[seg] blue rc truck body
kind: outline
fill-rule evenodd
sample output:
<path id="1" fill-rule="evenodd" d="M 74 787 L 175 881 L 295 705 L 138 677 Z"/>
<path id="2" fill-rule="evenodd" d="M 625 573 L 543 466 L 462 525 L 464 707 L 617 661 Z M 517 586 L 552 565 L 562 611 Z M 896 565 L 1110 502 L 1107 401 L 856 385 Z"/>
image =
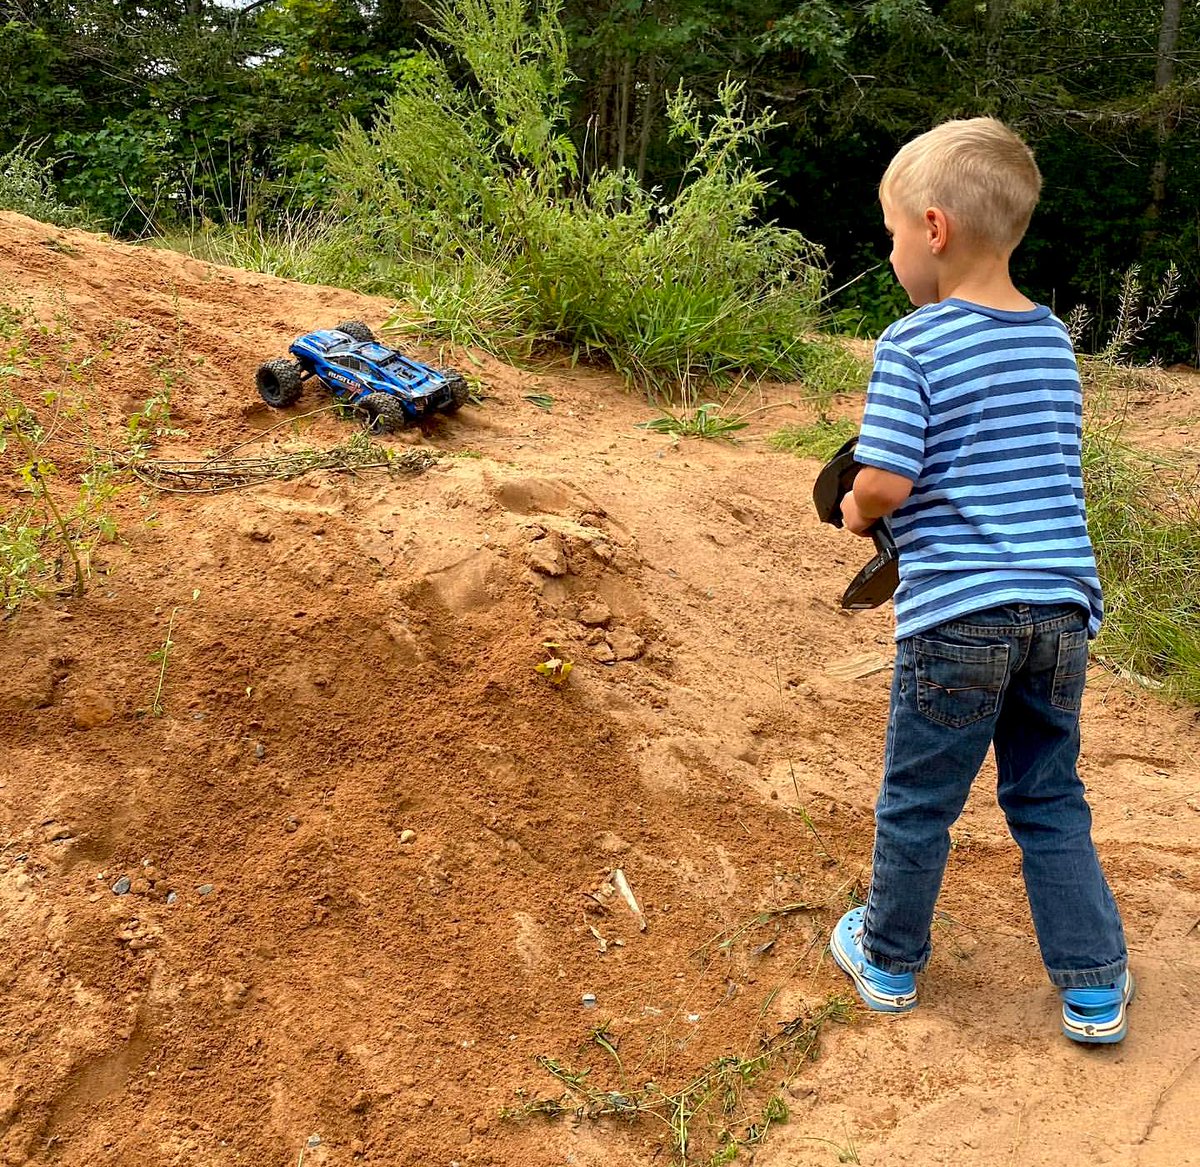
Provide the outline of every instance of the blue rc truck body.
<path id="1" fill-rule="evenodd" d="M 266 362 L 256 373 L 256 386 L 265 403 L 278 409 L 293 404 L 301 394 L 303 381 L 316 376 L 338 399 L 363 414 L 371 430 L 394 430 L 433 414 L 455 412 L 469 399 L 465 378 L 453 370 L 432 367 L 379 343 L 364 323 L 349 320 L 331 329 L 315 331 L 297 338 L 288 348 L 293 360 L 279 359 Z"/>

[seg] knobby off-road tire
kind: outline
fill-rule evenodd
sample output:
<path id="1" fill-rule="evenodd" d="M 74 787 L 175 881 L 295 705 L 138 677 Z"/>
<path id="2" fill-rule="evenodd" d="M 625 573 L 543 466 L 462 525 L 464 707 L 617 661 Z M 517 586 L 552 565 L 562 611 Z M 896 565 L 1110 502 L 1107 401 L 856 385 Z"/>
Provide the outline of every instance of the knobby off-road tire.
<path id="1" fill-rule="evenodd" d="M 373 433 L 383 433 L 394 432 L 404 429 L 408 423 L 408 417 L 399 401 L 388 393 L 371 393 L 360 399 L 355 405 L 356 410 L 364 416 L 366 428 Z"/>
<path id="2" fill-rule="evenodd" d="M 335 329 L 348 335 L 356 342 L 375 342 L 376 338 L 371 329 L 363 322 L 354 320 L 340 322 L 336 325 Z"/>
<path id="3" fill-rule="evenodd" d="M 273 408 L 284 408 L 294 403 L 300 397 L 302 390 L 302 370 L 297 362 L 281 358 L 269 361 L 260 366 L 256 373 L 256 386 L 263 401 Z"/>
<path id="4" fill-rule="evenodd" d="M 451 401 L 442 408 L 445 413 L 456 413 L 469 399 L 469 387 L 464 377 L 456 371 L 448 368 L 440 368 L 435 370 L 447 381 L 451 396 Z"/>

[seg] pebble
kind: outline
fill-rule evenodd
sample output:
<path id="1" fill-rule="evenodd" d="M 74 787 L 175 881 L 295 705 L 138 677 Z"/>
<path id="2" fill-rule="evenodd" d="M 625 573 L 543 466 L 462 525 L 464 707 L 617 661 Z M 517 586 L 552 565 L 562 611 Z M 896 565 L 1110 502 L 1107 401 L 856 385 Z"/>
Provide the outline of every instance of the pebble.
<path id="1" fill-rule="evenodd" d="M 115 881 L 111 889 L 114 894 L 119 895 L 124 895 L 130 892 L 132 880 L 127 876 L 122 876 Z"/>
<path id="2" fill-rule="evenodd" d="M 25 891 L 31 886 L 31 878 L 23 872 L 17 875 L 15 882 L 16 889 L 19 891 Z"/>
<path id="3" fill-rule="evenodd" d="M 133 894 L 144 895 L 149 893 L 151 889 L 151 884 L 149 880 L 144 878 L 136 878 L 131 881 L 130 889 Z"/>
<path id="4" fill-rule="evenodd" d="M 415 830 L 409 829 L 405 829 L 400 832 L 399 841 L 402 845 L 412 843 L 416 840 L 416 834 Z"/>
<path id="5" fill-rule="evenodd" d="M 55 842 L 65 840 L 72 837 L 72 831 L 70 827 L 64 826 L 52 826 L 46 829 L 45 837 L 47 842 Z"/>
<path id="6" fill-rule="evenodd" d="M 260 742 L 255 744 L 254 749 L 255 757 L 260 760 L 265 757 L 266 751 L 264 745 Z"/>
<path id="7" fill-rule="evenodd" d="M 582 995 L 581 999 L 583 1007 L 588 1009 L 595 1008 L 597 1004 L 597 998 L 595 994 L 590 992 Z"/>
<path id="8" fill-rule="evenodd" d="M 176 891 L 170 891 L 166 897 L 166 904 L 169 906 L 173 905 L 176 901 L 178 897 Z"/>
<path id="9" fill-rule="evenodd" d="M 311 1134 L 307 1140 L 307 1147 L 314 1148 L 321 1145 L 322 1141 L 320 1134 Z"/>
<path id="10" fill-rule="evenodd" d="M 197 890 L 201 896 L 206 896 L 212 894 L 214 890 L 214 885 L 205 883 L 207 884 L 198 885 Z"/>

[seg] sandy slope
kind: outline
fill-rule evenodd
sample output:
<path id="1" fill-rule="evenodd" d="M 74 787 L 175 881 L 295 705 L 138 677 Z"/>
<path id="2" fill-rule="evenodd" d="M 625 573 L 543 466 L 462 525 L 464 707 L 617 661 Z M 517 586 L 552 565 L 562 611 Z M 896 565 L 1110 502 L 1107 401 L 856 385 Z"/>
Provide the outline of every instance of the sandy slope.
<path id="1" fill-rule="evenodd" d="M 483 379 L 487 401 L 392 443 L 420 442 L 444 456 L 420 478 L 318 475 L 229 494 L 173 497 L 131 488 L 117 503 L 123 541 L 103 551 L 89 595 L 28 610 L 4 624 L 0 644 L 0 1148 L 9 1164 L 244 1164 L 335 1164 L 658 1165 L 670 1161 L 661 1124 L 498 1118 L 499 1108 L 556 1091 L 537 1054 L 592 1071 L 605 1090 L 623 1088 L 615 1063 L 590 1037 L 607 1023 L 629 1084 L 677 1088 L 718 1055 L 755 1052 L 760 1039 L 846 987 L 822 949 L 827 929 L 865 879 L 887 696 L 886 672 L 845 681 L 831 665 L 890 649 L 890 613 L 843 615 L 835 603 L 864 546 L 815 522 L 808 499 L 814 465 L 766 449 L 761 437 L 798 410 L 799 387 L 775 387 L 740 444 L 678 443 L 633 428 L 650 412 L 609 377 L 581 370 L 516 371 L 487 356 L 454 353 L 460 368 Z M 1180 1165 L 1200 1163 L 1200 910 L 1197 721 L 1097 670 L 1086 702 L 1084 766 L 1104 857 L 1125 916 L 1141 990 L 1122 1048 L 1081 1050 L 1061 1038 L 1024 905 L 1016 854 L 983 777 L 957 831 L 932 962 L 915 1015 L 826 1028 L 817 1060 L 771 1071 L 792 1118 L 738 1160 L 773 1167 L 834 1163 L 851 1142 L 863 1164 Z M 100 354 L 68 391 L 89 404 L 92 434 L 112 435 L 155 387 L 173 386 L 171 454 L 191 457 L 253 438 L 263 452 L 343 441 L 351 425 L 326 414 L 280 430 L 252 392 L 253 367 L 303 329 L 352 316 L 380 323 L 388 305 L 337 290 L 295 285 L 0 215 L 0 287 L 5 302 L 69 321 L 79 351 Z M 1187 387 L 1141 404 L 1151 433 L 1188 429 Z M 588 897 L 620 866 L 647 913 L 644 933 L 619 901 Z M 534 674 L 544 640 L 558 641 L 577 667 L 561 691 Z M 147 716 L 169 615 L 177 608 L 161 717 Z M 767 907 L 808 905 L 742 931 L 725 950 L 713 943 Z M 707 1162 L 714 1131 L 697 1123 L 696 1162 Z M 34 338 L 50 370 L 62 341 Z M 125 897 L 108 890 L 121 874 L 140 880 Z M 534 391 L 555 397 L 548 414 L 524 399 Z M 31 402 L 38 386 L 26 375 L 14 389 Z"/>

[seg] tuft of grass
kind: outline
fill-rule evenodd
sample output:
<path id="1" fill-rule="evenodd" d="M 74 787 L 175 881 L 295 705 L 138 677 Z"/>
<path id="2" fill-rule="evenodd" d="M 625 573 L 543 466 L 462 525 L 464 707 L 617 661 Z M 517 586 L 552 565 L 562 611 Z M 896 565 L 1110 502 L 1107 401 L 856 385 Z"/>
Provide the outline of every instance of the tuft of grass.
<path id="1" fill-rule="evenodd" d="M 798 456 L 827 461 L 850 438 L 858 433 L 858 425 L 846 418 L 830 419 L 822 417 L 812 423 L 785 426 L 767 437 L 767 444 L 774 449 L 793 453 Z"/>
<path id="2" fill-rule="evenodd" d="M 747 427 L 750 423 L 739 415 L 725 416 L 720 412 L 722 407 L 716 402 L 707 402 L 691 410 L 676 414 L 663 410 L 659 417 L 637 423 L 637 427 L 657 433 L 680 437 L 733 440 L 733 434 Z"/>

